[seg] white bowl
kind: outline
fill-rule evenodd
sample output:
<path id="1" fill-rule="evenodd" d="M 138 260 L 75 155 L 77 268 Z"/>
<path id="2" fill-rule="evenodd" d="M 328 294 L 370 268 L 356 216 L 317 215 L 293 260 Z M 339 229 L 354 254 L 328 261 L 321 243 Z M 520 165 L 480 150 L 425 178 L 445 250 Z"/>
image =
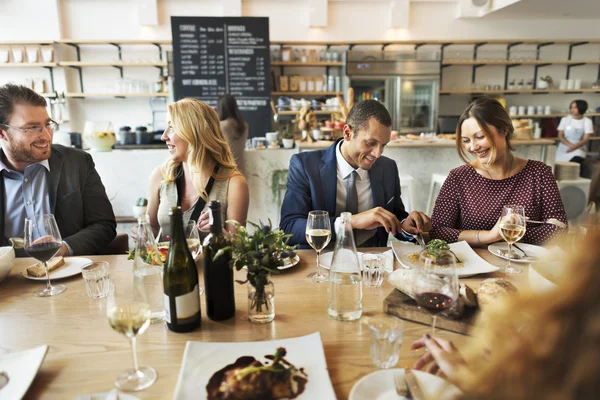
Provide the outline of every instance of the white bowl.
<path id="1" fill-rule="evenodd" d="M 3 247 L 0 247 L 0 283 L 8 276 L 12 269 L 15 263 L 15 252 L 13 246 L 7 246 Z"/>
<path id="2" fill-rule="evenodd" d="M 557 262 L 541 262 L 539 263 L 532 263 L 529 268 L 529 283 L 532 290 L 537 293 L 543 293 L 555 290 L 559 286 L 553 282 L 557 282 L 561 274 L 562 270 L 561 263 Z"/>

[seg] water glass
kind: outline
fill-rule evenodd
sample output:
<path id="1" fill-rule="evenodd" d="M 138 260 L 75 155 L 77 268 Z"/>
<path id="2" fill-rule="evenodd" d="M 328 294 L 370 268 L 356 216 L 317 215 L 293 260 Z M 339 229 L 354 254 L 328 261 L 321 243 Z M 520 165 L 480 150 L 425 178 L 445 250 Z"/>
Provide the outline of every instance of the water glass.
<path id="1" fill-rule="evenodd" d="M 95 262 L 89 265 L 82 267 L 82 274 L 85 284 L 86 293 L 90 299 L 98 299 L 107 297 L 110 285 L 109 272 L 109 266 L 108 262 L 100 261 L 102 262 Z"/>
<path id="2" fill-rule="evenodd" d="M 383 254 L 379 253 L 363 253 L 362 256 L 362 269 L 363 283 L 370 287 L 380 287 L 382 284 L 384 276 L 385 264 L 386 258 Z"/>
<path id="3" fill-rule="evenodd" d="M 399 360 L 403 334 L 403 321 L 395 317 L 383 315 L 369 318 L 367 323 L 371 334 L 371 356 L 373 364 L 380 368 L 393 368 Z"/>

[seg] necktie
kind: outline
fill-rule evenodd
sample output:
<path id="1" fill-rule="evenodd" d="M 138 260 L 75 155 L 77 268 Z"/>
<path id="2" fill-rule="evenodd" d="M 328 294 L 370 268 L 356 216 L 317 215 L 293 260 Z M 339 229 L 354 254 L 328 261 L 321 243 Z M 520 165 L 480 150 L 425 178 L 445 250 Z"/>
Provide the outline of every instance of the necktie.
<path id="1" fill-rule="evenodd" d="M 348 181 L 347 187 L 346 202 L 346 211 L 352 214 L 358 214 L 358 199 L 356 187 L 356 179 L 358 178 L 358 174 L 355 169 L 350 175 Z"/>

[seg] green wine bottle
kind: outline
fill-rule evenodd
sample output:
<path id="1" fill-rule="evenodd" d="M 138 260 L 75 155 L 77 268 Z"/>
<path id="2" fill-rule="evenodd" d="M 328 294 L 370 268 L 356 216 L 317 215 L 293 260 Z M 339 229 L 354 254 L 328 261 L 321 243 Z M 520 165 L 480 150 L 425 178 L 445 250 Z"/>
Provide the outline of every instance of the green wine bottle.
<path id="1" fill-rule="evenodd" d="M 212 221 L 209 235 L 205 239 L 203 243 L 204 275 L 206 310 L 207 316 L 212 320 L 224 320 L 233 317 L 235 313 L 235 302 L 234 293 L 233 270 L 230 265 L 231 257 L 231 252 L 224 253 L 214 261 L 214 257 L 219 250 L 229 245 L 229 240 L 223 235 L 223 227 L 221 215 L 221 205 L 219 201 L 212 201 L 208 204 L 212 217 Z"/>
<path id="2" fill-rule="evenodd" d="M 188 247 L 184 231 L 181 207 L 172 207 L 170 212 L 171 226 L 171 235 L 170 244 L 164 268 L 163 280 L 164 286 L 164 297 L 165 319 L 170 330 L 176 332 L 189 332 L 199 327 L 201 323 L 201 316 L 198 275 L 195 262 Z"/>

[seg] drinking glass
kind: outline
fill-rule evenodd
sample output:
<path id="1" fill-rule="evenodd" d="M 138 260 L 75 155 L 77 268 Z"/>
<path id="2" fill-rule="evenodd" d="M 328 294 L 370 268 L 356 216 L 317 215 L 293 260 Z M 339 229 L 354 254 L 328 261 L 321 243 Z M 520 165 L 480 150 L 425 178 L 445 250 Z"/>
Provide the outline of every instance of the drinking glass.
<path id="1" fill-rule="evenodd" d="M 328 275 L 321 272 L 319 260 L 320 252 L 329 244 L 331 237 L 331 226 L 328 212 L 326 211 L 316 210 L 318 211 L 310 211 L 308 217 L 306 228 L 306 239 L 309 244 L 317 253 L 317 268 L 315 273 L 312 273 L 306 276 L 311 279 L 315 283 L 328 282 Z"/>
<path id="2" fill-rule="evenodd" d="M 39 222 L 27 218 L 25 219 L 24 240 L 24 247 L 26 252 L 32 257 L 43 263 L 47 279 L 46 288 L 34 292 L 34 296 L 39 297 L 48 297 L 58 295 L 66 290 L 66 286 L 61 284 L 52 286 L 49 275 L 47 262 L 58 253 L 62 242 L 61 236 L 54 215 L 50 214 L 44 214 Z"/>
<path id="3" fill-rule="evenodd" d="M 366 286 L 373 287 L 380 287 L 383 281 L 385 268 L 386 258 L 384 254 L 378 253 L 363 253 L 361 257 L 362 259 L 362 272 L 363 282 Z"/>
<path id="4" fill-rule="evenodd" d="M 432 315 L 431 336 L 435 336 L 435 329 L 437 314 L 443 311 L 450 309 L 458 300 L 459 290 L 458 278 L 456 270 L 456 258 L 453 252 L 448 250 L 442 251 L 436 256 L 430 254 L 424 249 L 419 255 L 419 259 L 417 267 L 419 272 L 416 276 L 414 283 L 413 292 L 417 303 L 421 309 L 424 309 Z"/>
<path id="5" fill-rule="evenodd" d="M 185 229 L 185 234 L 188 246 L 192 255 L 194 259 L 202 252 L 202 249 L 200 241 L 200 236 L 196 221 L 190 220 L 187 225 Z"/>
<path id="6" fill-rule="evenodd" d="M 368 319 L 367 322 L 371 335 L 371 342 L 370 351 L 373 364 L 380 368 L 393 368 L 397 363 L 399 359 L 403 336 L 403 331 L 404 325 L 402 320 L 391 316 L 383 315 L 378 315 Z"/>
<path id="7" fill-rule="evenodd" d="M 501 271 L 509 274 L 518 274 L 522 272 L 520 268 L 516 267 L 511 264 L 511 258 L 516 258 L 517 256 L 513 250 L 512 245 L 520 240 L 525 235 L 526 229 L 526 222 L 524 208 L 523 206 L 515 205 L 505 205 L 503 208 L 499 226 L 500 228 L 500 234 L 507 243 L 508 245 L 508 250 L 505 254 L 508 260 L 506 265 L 502 269 Z"/>
<path id="8" fill-rule="evenodd" d="M 119 389 L 127 391 L 139 391 L 151 386 L 157 378 L 157 372 L 151 367 L 138 367 L 136 348 L 136 335 L 144 333 L 150 324 L 151 316 L 151 309 L 147 299 L 144 287 L 141 281 L 130 275 L 125 277 L 121 277 L 118 282 L 112 277 L 107 302 L 107 315 L 109 323 L 113 330 L 130 338 L 133 356 L 133 368 L 122 372 L 115 382 L 115 386 Z"/>

